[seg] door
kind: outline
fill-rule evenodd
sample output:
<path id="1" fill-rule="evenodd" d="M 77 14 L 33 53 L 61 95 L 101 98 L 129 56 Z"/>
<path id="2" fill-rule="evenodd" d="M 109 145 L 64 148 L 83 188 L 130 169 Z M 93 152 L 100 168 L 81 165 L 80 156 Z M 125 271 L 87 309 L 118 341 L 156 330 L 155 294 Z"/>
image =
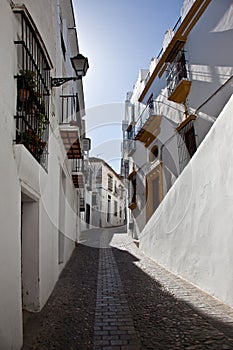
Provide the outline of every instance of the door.
<path id="1" fill-rule="evenodd" d="M 39 200 L 38 202 L 32 199 L 28 196 L 22 193 L 21 212 L 21 279 L 22 301 L 22 305 L 23 309 L 32 312 L 39 311 L 40 307 L 39 294 L 39 285 L 40 281 L 39 274 Z"/>
<path id="2" fill-rule="evenodd" d="M 162 173 L 162 167 L 160 163 L 159 165 L 152 170 L 146 177 L 146 194 L 147 198 L 146 207 L 146 220 L 147 222 L 156 210 L 161 202 L 163 198 L 163 194 Z"/>

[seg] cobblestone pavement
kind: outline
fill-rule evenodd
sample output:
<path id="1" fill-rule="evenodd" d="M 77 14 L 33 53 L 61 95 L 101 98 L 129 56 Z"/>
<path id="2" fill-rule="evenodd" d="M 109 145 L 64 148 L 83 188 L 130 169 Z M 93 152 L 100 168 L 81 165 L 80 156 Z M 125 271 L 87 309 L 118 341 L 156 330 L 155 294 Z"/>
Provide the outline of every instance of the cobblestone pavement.
<path id="1" fill-rule="evenodd" d="M 41 313 L 28 315 L 25 324 L 25 344 L 22 350 L 55 350 L 134 350 L 145 349 L 149 350 L 210 349 L 233 349 L 233 309 L 221 303 L 182 279 L 172 274 L 142 254 L 126 233 L 119 233 L 120 229 L 102 230 L 96 230 L 85 231 L 82 236 L 81 244 L 76 248 L 73 255 L 62 274 L 51 297 Z"/>

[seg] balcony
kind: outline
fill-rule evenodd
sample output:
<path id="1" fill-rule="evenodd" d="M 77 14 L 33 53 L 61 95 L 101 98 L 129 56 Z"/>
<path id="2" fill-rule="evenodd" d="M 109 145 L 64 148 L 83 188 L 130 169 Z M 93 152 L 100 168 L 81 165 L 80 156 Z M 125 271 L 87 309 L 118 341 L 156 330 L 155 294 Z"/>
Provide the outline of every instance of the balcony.
<path id="1" fill-rule="evenodd" d="M 136 148 L 136 144 L 134 140 L 135 132 L 135 122 L 131 122 L 128 126 L 127 129 L 127 155 L 130 156 L 135 152 Z"/>
<path id="2" fill-rule="evenodd" d="M 185 57 L 184 52 L 180 51 L 177 55 L 176 59 L 168 66 L 167 75 L 168 100 L 171 101 L 178 103 L 182 103 L 184 104 L 189 93 L 191 86 L 191 82 L 188 77 L 188 71 L 186 65 Z"/>
<path id="3" fill-rule="evenodd" d="M 75 95 L 61 95 L 61 117 L 59 126 L 60 130 L 61 137 L 67 154 L 68 159 L 82 159 L 82 153 L 80 140 L 81 120 L 79 110 L 79 103 L 77 94 Z"/>
<path id="4" fill-rule="evenodd" d="M 133 154 L 136 150 L 136 144 L 135 140 L 128 140 L 128 156 L 132 156 Z"/>
<path id="5" fill-rule="evenodd" d="M 141 114 L 136 122 L 135 129 L 135 133 L 134 140 L 138 140 L 144 143 L 146 148 L 147 147 L 148 147 L 160 133 L 160 127 L 162 118 L 162 114 L 160 113 L 159 102 L 154 101 L 149 104 L 146 107 Z"/>
<path id="6" fill-rule="evenodd" d="M 83 160 L 81 159 L 73 159 L 72 162 L 72 178 L 75 188 L 84 188 L 84 171 Z"/>
<path id="7" fill-rule="evenodd" d="M 189 9 L 184 18 L 178 20 L 173 30 L 174 35 L 165 49 L 161 49 L 157 57 L 158 62 L 148 80 L 138 100 L 139 102 L 143 101 L 150 88 L 154 81 L 157 75 L 160 79 L 166 70 L 168 62 L 172 62 L 177 55 L 178 51 L 182 50 L 187 40 L 189 34 L 208 6 L 211 2 L 211 0 L 196 0 Z M 185 82 L 183 85 L 187 88 L 189 84 Z M 177 99 L 176 95 L 174 98 Z"/>
<path id="8" fill-rule="evenodd" d="M 79 197 L 80 201 L 79 202 L 80 212 L 85 212 L 85 194 L 84 189 L 80 189 L 79 192 Z"/>

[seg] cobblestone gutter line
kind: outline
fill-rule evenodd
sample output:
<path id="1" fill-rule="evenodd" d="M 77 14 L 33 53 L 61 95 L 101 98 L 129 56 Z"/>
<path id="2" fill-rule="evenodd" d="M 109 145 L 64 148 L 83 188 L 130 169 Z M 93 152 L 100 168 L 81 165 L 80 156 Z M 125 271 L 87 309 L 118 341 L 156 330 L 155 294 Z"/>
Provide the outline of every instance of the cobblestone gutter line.
<path id="1" fill-rule="evenodd" d="M 99 252 L 99 262 L 98 277 L 97 294 L 94 331 L 94 350 L 137 350 L 141 349 L 139 340 L 136 333 L 135 329 L 121 281 L 116 262 L 111 248 L 102 248 Z"/>

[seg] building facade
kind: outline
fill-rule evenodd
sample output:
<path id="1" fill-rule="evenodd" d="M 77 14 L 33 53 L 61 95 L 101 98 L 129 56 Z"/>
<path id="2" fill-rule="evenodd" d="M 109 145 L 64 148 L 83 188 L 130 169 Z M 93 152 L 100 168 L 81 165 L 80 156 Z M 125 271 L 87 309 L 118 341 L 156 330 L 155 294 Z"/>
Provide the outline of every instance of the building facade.
<path id="1" fill-rule="evenodd" d="M 0 348 L 6 350 L 19 350 L 23 342 L 23 320 L 24 310 L 36 312 L 41 310 L 52 291 L 60 273 L 71 255 L 80 232 L 80 212 L 79 175 L 81 170 L 77 168 L 77 162 L 83 159 L 82 143 L 85 138 L 85 124 L 83 118 L 85 111 L 82 78 L 76 81 L 62 78 L 77 77 L 78 68 L 70 60 L 79 54 L 79 50 L 72 1 L 68 0 L 16 1 L 3 0 L 1 4 L 1 32 L 0 36 L 1 48 L 0 69 L 3 83 L 0 103 L 2 115 L 2 122 L 0 130 L 1 140 L 1 148 L 0 157 L 2 165 L 0 187 L 1 242 L 0 247 Z M 85 57 L 79 55 L 78 59 Z"/>
<path id="2" fill-rule="evenodd" d="M 89 203 L 91 210 L 91 218 L 90 222 L 93 227 L 106 227 L 119 226 L 123 225 L 125 220 L 124 201 L 124 184 L 121 177 L 103 160 L 95 157 L 90 157 L 90 166 L 92 174 L 92 191 L 91 202 Z"/>
<path id="3" fill-rule="evenodd" d="M 127 94 L 125 119 L 122 123 L 125 148 L 124 156 L 122 160 L 122 170 L 128 183 L 129 227 L 134 238 L 138 239 L 141 249 L 161 264 L 229 304 L 233 306 L 233 301 L 230 292 L 232 285 L 230 281 L 231 270 L 230 266 L 231 252 L 225 248 L 231 240 L 229 229 L 224 225 L 227 233 L 221 242 L 222 250 L 220 254 L 218 245 L 212 243 L 217 235 L 218 223 L 214 230 L 210 230 L 210 222 L 216 208 L 209 209 L 206 203 L 213 200 L 212 195 L 216 194 L 215 206 L 221 211 L 223 203 L 228 207 L 224 194 L 218 191 L 219 185 L 225 176 L 225 165 L 229 156 L 229 146 L 224 147 L 222 128 L 223 119 L 227 123 L 227 116 L 232 107 L 232 95 L 233 91 L 232 78 L 233 66 L 230 58 L 233 52 L 231 43 L 233 23 L 232 16 L 233 4 L 232 0 L 221 2 L 217 0 L 184 0 L 181 15 L 173 29 L 166 32 L 161 51 L 152 61 L 148 70 L 141 70 L 133 91 Z M 225 273 L 220 263 L 221 258 L 227 274 L 220 288 L 217 278 Z M 226 210 L 225 221 L 231 220 Z M 203 171 L 198 170 L 197 164 Z M 209 191 L 211 186 L 213 192 Z"/>

